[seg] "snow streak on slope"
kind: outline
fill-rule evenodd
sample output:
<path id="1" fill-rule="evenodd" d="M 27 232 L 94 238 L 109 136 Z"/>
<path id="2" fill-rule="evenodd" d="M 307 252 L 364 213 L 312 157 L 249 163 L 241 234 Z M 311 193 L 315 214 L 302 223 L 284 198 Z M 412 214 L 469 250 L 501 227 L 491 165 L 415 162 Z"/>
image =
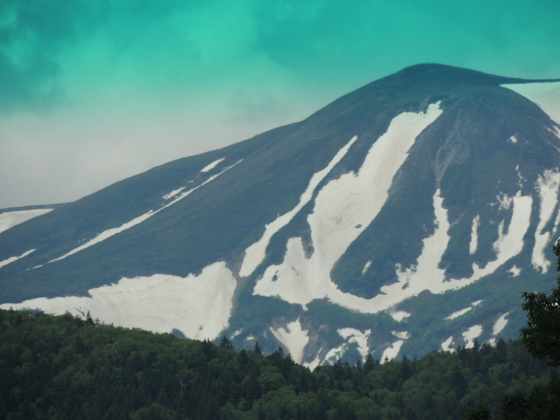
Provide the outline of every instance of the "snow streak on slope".
<path id="1" fill-rule="evenodd" d="M 204 173 L 209 171 L 214 168 L 221 162 L 226 158 L 221 158 L 217 160 L 216 160 L 205 167 L 199 172 Z"/>
<path id="2" fill-rule="evenodd" d="M 471 306 L 455 312 L 444 319 L 448 320 L 452 320 L 461 316 L 465 314 L 471 310 L 482 302 L 482 300 L 479 300 L 472 303 Z"/>
<path id="3" fill-rule="evenodd" d="M 471 241 L 469 247 L 469 251 L 470 255 L 473 255 L 476 251 L 478 247 L 478 230 L 480 222 L 480 218 L 478 214 L 473 220 L 472 224 L 471 235 Z"/>
<path id="4" fill-rule="evenodd" d="M 188 196 L 193 192 L 212 181 L 237 164 L 238 162 L 233 165 L 225 169 L 221 172 L 212 176 L 198 186 L 180 194 L 173 200 L 156 211 L 151 210 L 141 215 L 130 221 L 125 223 L 118 227 L 106 230 L 99 234 L 94 238 L 82 245 L 70 251 L 62 256 L 49 261 L 49 263 L 55 262 L 63 259 L 103 241 L 115 235 L 133 227 L 143 222 L 156 214 L 169 207 Z M 169 193 L 171 194 L 178 190 L 176 190 Z"/>
<path id="5" fill-rule="evenodd" d="M 33 218 L 47 213 L 54 210 L 50 208 L 48 209 L 35 209 L 31 210 L 11 211 L 0 213 L 0 233 L 11 228 L 12 227 L 24 222 Z"/>
<path id="6" fill-rule="evenodd" d="M 304 305 L 315 299 L 327 297 L 333 302 L 363 312 L 377 312 L 379 309 L 369 301 L 340 291 L 330 278 L 330 273 L 334 265 L 350 245 L 375 218 L 385 203 L 392 180 L 408 155 L 408 151 L 418 135 L 442 114 L 439 103 L 430 105 L 426 113 L 403 113 L 393 119 L 386 133 L 374 143 L 358 173 L 347 173 L 325 185 L 318 194 L 315 200 L 313 212 L 307 219 L 311 229 L 311 235 L 314 251 L 310 258 L 306 258 L 301 238 L 290 238 L 287 245 L 287 252 L 281 265 L 268 267 L 263 276 L 257 283 L 254 290 L 255 294 L 266 296 L 277 296 L 289 302 Z"/>
<path id="7" fill-rule="evenodd" d="M 493 335 L 496 336 L 505 328 L 508 322 L 509 321 L 505 318 L 508 316 L 509 312 L 507 312 L 501 316 L 500 317 L 496 322 L 493 327 Z"/>
<path id="8" fill-rule="evenodd" d="M 286 347 L 295 362 L 301 364 L 304 353 L 304 349 L 309 340 L 307 333 L 302 327 L 299 319 L 293 322 L 288 323 L 286 329 L 281 327 L 277 329 L 269 328 L 278 341 Z"/>
<path id="9" fill-rule="evenodd" d="M 92 317 L 118 326 L 147 329 L 159 333 L 168 333 L 177 328 L 188 338 L 199 339 L 214 339 L 224 329 L 228 327 L 233 295 L 236 287 L 236 281 L 224 262 L 218 262 L 205 268 L 199 276 L 190 275 L 185 278 L 163 274 L 156 274 L 149 277 L 123 278 L 118 283 L 89 290 L 90 297 L 80 297 L 76 296 L 64 297 L 31 299 L 18 304 L 1 304 L 0 309 L 39 309 L 47 313 L 59 315 L 67 311 L 74 315 L 83 315 L 89 311 Z"/>
<path id="10" fill-rule="evenodd" d="M 2 261 L 0 261 L 0 268 L 1 268 L 7 265 L 20 259 L 25 257 L 35 251 L 35 249 L 33 249 L 26 252 L 19 256 L 14 256 Z"/>
<path id="11" fill-rule="evenodd" d="M 535 232 L 535 245 L 533 249 L 531 262 L 535 270 L 539 270 L 543 273 L 547 272 L 551 262 L 547 260 L 544 253 L 545 249 L 549 243 L 551 234 L 550 232 L 542 232 L 551 218 L 558 202 L 558 195 L 560 184 L 560 173 L 549 170 L 547 170 L 538 178 L 537 185 L 537 189 L 539 193 L 540 203 L 539 223 Z"/>
<path id="12" fill-rule="evenodd" d="M 318 185 L 340 160 L 345 156 L 349 149 L 358 137 L 354 136 L 334 157 L 325 168 L 313 175 L 309 183 L 307 188 L 301 196 L 299 202 L 296 207 L 276 219 L 271 223 L 266 225 L 264 234 L 258 241 L 249 246 L 246 250 L 242 266 L 239 273 L 241 277 L 245 277 L 251 274 L 263 260 L 265 256 L 266 249 L 273 235 L 290 222 L 293 218 L 311 199 Z"/>

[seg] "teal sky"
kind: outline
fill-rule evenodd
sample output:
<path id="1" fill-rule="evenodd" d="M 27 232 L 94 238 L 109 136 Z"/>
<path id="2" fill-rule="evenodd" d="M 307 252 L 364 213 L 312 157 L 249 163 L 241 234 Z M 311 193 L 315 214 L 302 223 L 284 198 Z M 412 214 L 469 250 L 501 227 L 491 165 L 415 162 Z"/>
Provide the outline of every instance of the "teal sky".
<path id="1" fill-rule="evenodd" d="M 286 123 L 300 120 L 340 96 L 374 80 L 414 64 L 428 62 L 447 64 L 508 76 L 532 78 L 560 78 L 560 0 L 496 0 L 453 2 L 448 0 L 340 1 L 188 0 L 2 0 L 0 8 L 0 207 L 72 201 L 114 182 L 167 161 L 224 146 Z"/>

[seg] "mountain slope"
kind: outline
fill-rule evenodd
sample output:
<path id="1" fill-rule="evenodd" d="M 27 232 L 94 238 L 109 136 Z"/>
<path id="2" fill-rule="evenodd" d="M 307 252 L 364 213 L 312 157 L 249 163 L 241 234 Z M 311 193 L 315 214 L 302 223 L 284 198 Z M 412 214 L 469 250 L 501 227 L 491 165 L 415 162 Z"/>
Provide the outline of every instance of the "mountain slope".
<path id="1" fill-rule="evenodd" d="M 341 98 L 301 122 L 272 130 L 227 148 L 171 162 L 121 182 L 0 233 L 0 262 L 26 254 L 0 268 L 0 301 L 3 307 L 37 307 L 53 313 L 86 311 L 106 322 L 164 332 L 176 330 L 189 337 L 214 339 L 225 333 L 238 346 L 252 346 L 257 339 L 263 348 L 273 350 L 281 342 L 297 361 L 313 365 L 340 357 L 359 358 L 372 351 L 378 358 L 424 354 L 435 349 L 471 345 L 475 337 L 484 341 L 515 337 L 524 319 L 517 308 L 524 290 L 548 290 L 552 284 L 550 244 L 556 239 L 559 223 L 560 141 L 558 81 L 524 81 L 439 65 L 418 65 L 379 80 Z M 546 111 L 529 99 L 547 93 Z"/>

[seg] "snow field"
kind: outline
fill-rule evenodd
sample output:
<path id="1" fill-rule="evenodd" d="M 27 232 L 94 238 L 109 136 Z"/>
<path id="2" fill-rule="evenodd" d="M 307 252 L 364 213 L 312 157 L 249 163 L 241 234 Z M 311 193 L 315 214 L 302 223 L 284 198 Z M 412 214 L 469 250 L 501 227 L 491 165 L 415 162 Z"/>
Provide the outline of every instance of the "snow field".
<path id="1" fill-rule="evenodd" d="M 36 250 L 34 249 L 27 251 L 19 256 L 17 256 L 11 257 L 2 261 L 0 261 L 0 268 L 1 268 L 9 264 L 27 256 Z"/>
<path id="2" fill-rule="evenodd" d="M 318 185 L 325 177 L 340 161 L 346 154 L 358 137 L 354 136 L 344 147 L 340 149 L 334 157 L 325 168 L 314 174 L 309 182 L 308 186 L 301 196 L 298 204 L 293 209 L 279 217 L 269 224 L 265 225 L 265 231 L 263 235 L 259 240 L 248 247 L 245 252 L 245 256 L 239 274 L 242 277 L 249 276 L 265 258 L 265 253 L 272 236 L 291 221 L 294 217 L 311 199 Z"/>
<path id="3" fill-rule="evenodd" d="M 11 211 L 0 213 L 0 233 L 4 232 L 12 227 L 31 219 L 47 213 L 48 213 L 54 209 L 36 209 L 32 210 Z"/>
<path id="4" fill-rule="evenodd" d="M 327 297 L 333 302 L 360 312 L 374 313 L 395 305 L 397 300 L 384 307 L 378 307 L 374 299 L 368 300 L 340 291 L 330 278 L 330 273 L 334 265 L 348 247 L 375 218 L 385 203 L 394 176 L 404 162 L 417 136 L 443 113 L 438 104 L 431 104 L 426 113 L 403 113 L 393 119 L 387 131 L 371 147 L 358 173 L 353 172 L 342 175 L 339 179 L 331 181 L 319 191 L 314 204 L 313 213 L 308 216 L 314 252 L 310 258 L 306 258 L 301 238 L 289 238 L 287 246 L 287 250 L 282 264 L 269 266 L 255 287 L 254 294 L 266 296 L 278 296 L 287 302 L 305 305 L 315 299 Z"/>
<path id="5" fill-rule="evenodd" d="M 547 169 L 537 180 L 537 190 L 539 194 L 540 201 L 539 222 L 535 232 L 535 243 L 532 254 L 531 261 L 534 268 L 542 273 L 547 273 L 551 262 L 546 259 L 544 252 L 550 241 L 551 237 L 551 232 L 543 232 L 544 228 L 551 218 L 558 203 L 558 194 L 560 186 L 560 172 L 555 172 Z"/>
<path id="6" fill-rule="evenodd" d="M 204 268 L 199 276 L 190 275 L 185 278 L 160 273 L 149 277 L 123 278 L 118 283 L 89 290 L 89 297 L 80 297 L 76 296 L 32 299 L 18 304 L 1 304 L 0 309 L 39 309 L 46 313 L 58 315 L 63 314 L 67 311 L 73 315 L 83 315 L 89 311 L 92 317 L 108 324 L 131 328 L 140 328 L 159 333 L 168 333 L 175 329 L 180 330 L 186 337 L 194 339 L 215 339 L 221 331 L 228 327 L 233 295 L 237 284 L 231 272 L 222 261 Z"/>

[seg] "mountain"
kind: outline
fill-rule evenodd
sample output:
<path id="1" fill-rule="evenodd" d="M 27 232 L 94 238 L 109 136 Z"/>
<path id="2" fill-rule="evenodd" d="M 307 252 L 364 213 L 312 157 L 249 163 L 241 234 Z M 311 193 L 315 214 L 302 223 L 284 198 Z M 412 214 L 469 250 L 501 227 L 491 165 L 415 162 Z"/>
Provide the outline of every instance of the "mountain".
<path id="1" fill-rule="evenodd" d="M 493 343 L 498 338 L 515 338 L 525 320 L 520 304 L 523 291 L 549 291 L 555 279 L 551 246 L 558 237 L 560 218 L 560 79 L 542 81 L 507 78 L 443 65 L 427 64 L 410 67 L 347 94 L 303 121 L 274 129 L 226 148 L 170 162 L 0 232 L 0 308 L 31 308 L 53 313 L 87 314 L 106 323 L 213 340 L 227 336 L 237 348 L 252 348 L 257 340 L 265 352 L 284 346 L 296 361 L 311 367 L 340 358 L 354 360 L 370 353 L 381 360 L 402 356 L 420 356 L 434 350 L 474 346 L 474 340 Z"/>

